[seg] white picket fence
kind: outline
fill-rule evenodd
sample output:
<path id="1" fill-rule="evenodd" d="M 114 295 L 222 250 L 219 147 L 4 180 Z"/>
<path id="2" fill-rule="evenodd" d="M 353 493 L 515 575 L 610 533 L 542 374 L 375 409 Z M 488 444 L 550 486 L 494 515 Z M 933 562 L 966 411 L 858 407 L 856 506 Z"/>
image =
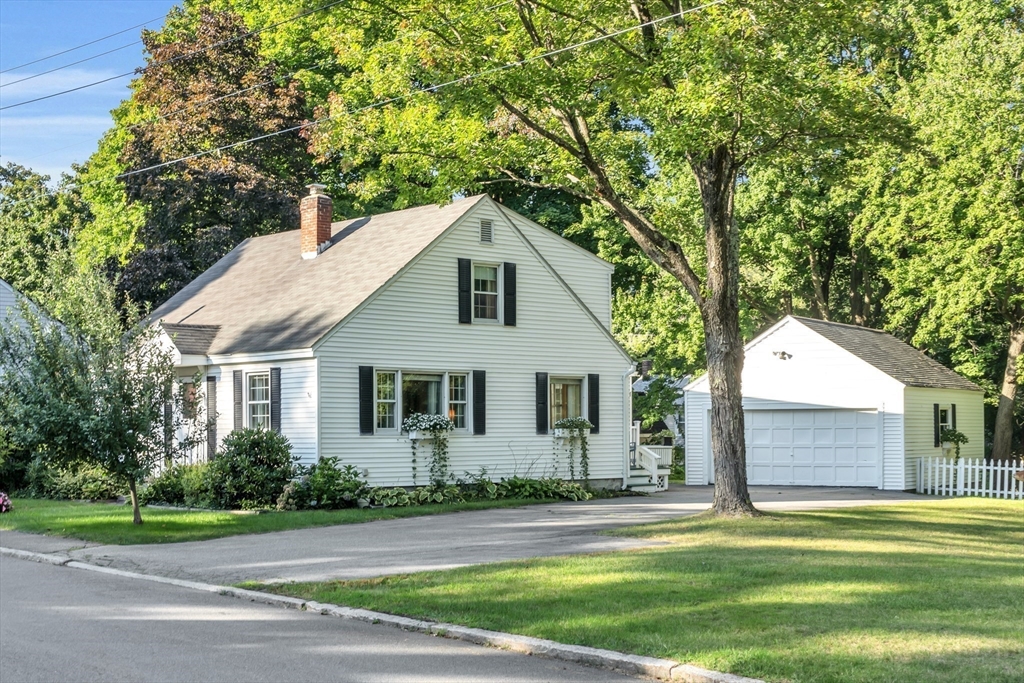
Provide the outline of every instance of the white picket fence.
<path id="1" fill-rule="evenodd" d="M 1024 470 L 1024 463 L 1018 460 L 987 461 L 980 458 L 961 458 L 956 462 L 953 458 L 937 457 L 917 459 L 917 492 L 932 495 L 955 496 L 975 496 L 1014 499 L 1024 499 L 1024 483 L 1014 477 L 1015 472 Z"/>

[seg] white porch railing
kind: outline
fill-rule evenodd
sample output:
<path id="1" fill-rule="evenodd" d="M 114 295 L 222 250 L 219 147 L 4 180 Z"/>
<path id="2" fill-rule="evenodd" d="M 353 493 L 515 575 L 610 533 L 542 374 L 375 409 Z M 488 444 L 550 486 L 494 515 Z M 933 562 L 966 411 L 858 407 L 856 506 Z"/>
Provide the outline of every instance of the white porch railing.
<path id="1" fill-rule="evenodd" d="M 976 496 L 1015 499 L 1024 499 L 1024 481 L 1015 478 L 1015 473 L 1024 469 L 1024 464 L 1017 460 L 989 461 L 978 458 L 961 458 L 955 462 L 953 458 L 933 457 L 917 459 L 917 492 L 932 495 L 957 496 Z"/>

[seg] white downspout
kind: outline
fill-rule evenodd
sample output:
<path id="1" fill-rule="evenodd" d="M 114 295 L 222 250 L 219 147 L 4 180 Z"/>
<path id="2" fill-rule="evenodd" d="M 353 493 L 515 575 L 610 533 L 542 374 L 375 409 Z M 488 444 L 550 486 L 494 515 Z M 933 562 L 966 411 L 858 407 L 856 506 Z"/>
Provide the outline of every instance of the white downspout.
<path id="1" fill-rule="evenodd" d="M 622 491 L 628 488 L 629 469 L 629 450 L 632 420 L 632 378 L 637 375 L 635 365 L 631 365 L 623 374 L 621 380 L 623 382 L 625 393 L 623 405 L 623 423 L 625 426 L 623 441 L 622 480 Z"/>

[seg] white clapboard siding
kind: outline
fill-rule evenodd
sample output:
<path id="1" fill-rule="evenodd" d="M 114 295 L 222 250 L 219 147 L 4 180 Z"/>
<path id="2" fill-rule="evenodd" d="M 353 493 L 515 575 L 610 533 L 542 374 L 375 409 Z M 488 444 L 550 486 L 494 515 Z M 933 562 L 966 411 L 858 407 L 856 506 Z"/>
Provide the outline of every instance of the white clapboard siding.
<path id="1" fill-rule="evenodd" d="M 541 476 L 552 473 L 557 461 L 552 436 L 535 434 L 535 372 L 578 377 L 600 374 L 600 433 L 589 436 L 591 479 L 621 480 L 624 474 L 626 428 L 624 374 L 632 365 L 596 321 L 583 310 L 492 205 L 484 203 L 465 216 L 459 224 L 365 306 L 313 349 L 320 362 L 321 453 L 366 470 L 371 484 L 413 485 L 410 441 L 397 432 L 360 435 L 358 420 L 358 367 L 363 365 L 392 370 L 442 372 L 486 371 L 487 409 L 486 435 L 457 431 L 450 436 L 450 469 L 457 476 L 487 468 L 492 477 L 518 475 Z M 515 262 L 517 266 L 517 327 L 483 323 L 458 324 L 457 258 L 468 258 L 487 263 Z M 601 288 L 580 296 L 594 300 L 611 296 L 602 264 L 573 256 L 574 269 L 592 269 L 603 276 L 575 278 L 583 286 Z M 493 221 L 494 243 L 480 243 L 479 220 Z M 417 483 L 425 483 L 427 452 L 420 450 Z M 560 476 L 568 475 L 564 453 L 557 458 Z"/>
<path id="2" fill-rule="evenodd" d="M 243 406 L 245 389 L 244 377 L 249 373 L 269 371 L 271 367 L 279 367 L 281 371 L 281 433 L 291 442 L 293 454 L 306 464 L 314 463 L 318 457 L 317 434 L 317 363 L 315 357 L 310 359 L 269 361 L 262 363 L 252 363 L 214 366 L 209 373 L 217 378 L 217 426 L 218 446 L 234 428 L 234 407 L 233 372 L 240 369 L 243 373 Z M 243 423 L 245 419 L 245 411 L 243 407 Z"/>
<path id="3" fill-rule="evenodd" d="M 1014 477 L 1015 473 L 1024 469 L 1024 465 L 1018 460 L 1007 460 L 987 461 L 981 458 L 970 458 L 926 457 L 916 459 L 916 489 L 918 493 L 930 495 L 953 496 L 974 496 L 1011 499 L 1024 499 L 1024 483 Z"/>
<path id="4" fill-rule="evenodd" d="M 24 325 L 20 310 L 21 302 L 26 299 L 18 293 L 5 280 L 0 280 L 0 325 Z"/>
<path id="5" fill-rule="evenodd" d="M 550 231 L 512 212 L 505 212 L 509 216 L 555 270 L 577 294 L 607 329 L 611 329 L 611 277 L 614 269 L 612 265 Z"/>
<path id="6" fill-rule="evenodd" d="M 934 404 L 938 403 L 942 408 L 956 404 L 957 430 L 968 436 L 968 443 L 961 445 L 961 456 L 965 458 L 984 458 L 984 418 L 983 395 L 982 391 L 971 391 L 913 387 L 905 387 L 905 442 L 906 478 L 903 488 L 912 489 L 916 487 L 916 460 L 922 457 L 934 457 L 943 455 L 941 448 L 934 445 Z"/>

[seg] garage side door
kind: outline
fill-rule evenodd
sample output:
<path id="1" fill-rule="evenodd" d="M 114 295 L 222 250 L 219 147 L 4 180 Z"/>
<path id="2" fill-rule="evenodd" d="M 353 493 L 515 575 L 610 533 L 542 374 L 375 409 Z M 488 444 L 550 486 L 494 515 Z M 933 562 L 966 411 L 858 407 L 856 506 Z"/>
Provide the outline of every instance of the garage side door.
<path id="1" fill-rule="evenodd" d="M 878 486 L 879 460 L 877 413 L 872 411 L 834 410 L 759 410 L 745 412 L 748 479 L 750 484 L 775 485 L 853 486 Z"/>

